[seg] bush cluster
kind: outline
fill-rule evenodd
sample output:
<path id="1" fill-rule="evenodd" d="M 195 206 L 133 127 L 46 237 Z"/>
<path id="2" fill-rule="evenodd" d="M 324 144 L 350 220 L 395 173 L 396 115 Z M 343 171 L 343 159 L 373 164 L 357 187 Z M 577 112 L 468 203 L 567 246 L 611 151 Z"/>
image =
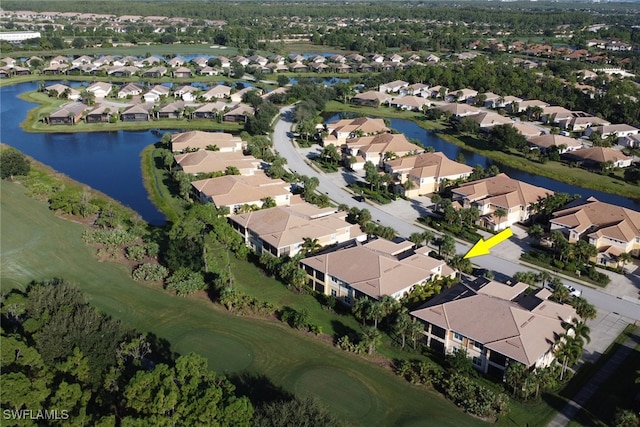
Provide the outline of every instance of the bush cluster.
<path id="1" fill-rule="evenodd" d="M 160 281 L 167 277 L 169 272 L 167 268 L 158 264 L 146 263 L 138 266 L 133 270 L 132 275 L 133 279 L 137 281 Z"/>
<path id="2" fill-rule="evenodd" d="M 97 230 L 85 230 L 83 233 L 82 238 L 85 243 L 92 243 L 103 244 L 109 246 L 118 246 L 132 243 L 138 238 L 135 234 L 123 229 L 99 229 Z"/>

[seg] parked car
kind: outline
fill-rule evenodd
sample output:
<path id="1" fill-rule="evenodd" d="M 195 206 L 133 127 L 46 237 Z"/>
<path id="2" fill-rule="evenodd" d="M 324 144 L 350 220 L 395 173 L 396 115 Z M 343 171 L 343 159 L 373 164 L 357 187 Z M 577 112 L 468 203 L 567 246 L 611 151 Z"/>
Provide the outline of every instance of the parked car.
<path id="1" fill-rule="evenodd" d="M 564 284 L 566 285 L 564 285 L 569 291 L 570 295 L 576 297 L 580 297 L 582 292 L 572 286 Z"/>

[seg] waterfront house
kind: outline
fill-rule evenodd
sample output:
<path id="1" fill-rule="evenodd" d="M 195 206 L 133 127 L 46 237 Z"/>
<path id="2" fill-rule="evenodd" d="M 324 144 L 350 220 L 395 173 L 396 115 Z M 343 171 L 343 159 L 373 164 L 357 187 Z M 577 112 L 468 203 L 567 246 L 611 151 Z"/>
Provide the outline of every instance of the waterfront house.
<path id="1" fill-rule="evenodd" d="M 512 362 L 519 362 L 529 368 L 545 368 L 553 363 L 558 337 L 566 333 L 565 325 L 578 316 L 571 306 L 548 301 L 551 291 L 542 289 L 529 293 L 528 285 L 521 283 L 507 285 L 482 278 L 473 281 L 463 276 L 463 283 L 458 283 L 410 314 L 423 325 L 423 333 L 426 345 L 434 352 L 447 355 L 463 350 L 477 370 L 501 380 L 506 369 Z"/>
<path id="2" fill-rule="evenodd" d="M 65 124 L 69 124 L 73 125 L 77 123 L 81 119 L 84 112 L 87 108 L 87 105 L 79 102 L 75 102 L 66 105 L 55 111 L 51 113 L 48 117 L 47 122 L 52 125 Z"/>
<path id="3" fill-rule="evenodd" d="M 338 211 L 334 208 L 322 208 L 303 202 L 288 206 L 276 207 L 237 214 L 229 216 L 229 222 L 236 231 L 243 236 L 246 245 L 260 255 L 266 252 L 277 257 L 293 257 L 299 254 L 304 248 L 305 239 L 315 240 L 320 247 L 341 243 L 354 239 L 362 240 L 366 239 L 366 234 L 361 231 L 359 225 L 353 225 L 345 221 L 346 213 Z"/>
<path id="4" fill-rule="evenodd" d="M 434 107 L 444 113 L 447 113 L 454 117 L 459 118 L 476 115 L 483 111 L 478 108 L 467 104 L 455 103 L 451 103 L 449 104 L 441 105 Z"/>
<path id="5" fill-rule="evenodd" d="M 240 175 L 253 175 L 260 167 L 261 161 L 252 156 L 246 156 L 240 151 L 227 152 L 217 151 L 213 151 L 206 149 L 199 149 L 198 151 L 179 154 L 175 156 L 175 160 L 178 165 L 185 173 L 194 175 L 211 173 L 216 172 L 224 172 L 230 167 L 237 168 Z"/>
<path id="6" fill-rule="evenodd" d="M 185 101 L 176 101 L 163 106 L 157 111 L 157 118 L 162 119 L 178 119 L 182 117 L 184 112 L 185 105 Z"/>
<path id="7" fill-rule="evenodd" d="M 223 115 L 223 121 L 232 122 L 246 122 L 249 116 L 253 116 L 256 112 L 252 106 L 245 104 L 238 104 Z"/>
<path id="8" fill-rule="evenodd" d="M 407 96 L 398 97 L 393 99 L 389 101 L 389 106 L 392 107 L 398 108 L 402 110 L 417 111 L 422 111 L 423 107 L 429 104 L 429 100 L 425 98 L 417 96 L 411 95 L 405 95 Z"/>
<path id="9" fill-rule="evenodd" d="M 409 83 L 405 81 L 399 80 L 394 81 L 382 84 L 379 87 L 379 92 L 386 93 L 399 93 L 407 89 L 409 85 Z"/>
<path id="10" fill-rule="evenodd" d="M 465 208 L 473 207 L 479 210 L 480 218 L 479 222 L 481 226 L 497 231 L 504 229 L 518 222 L 526 222 L 534 211 L 536 204 L 549 195 L 555 194 L 550 190 L 532 185 L 510 178 L 504 173 L 495 176 L 466 183 L 452 190 L 452 201 L 458 202 Z M 500 208 L 505 216 L 496 216 Z"/>
<path id="11" fill-rule="evenodd" d="M 142 76 L 148 78 L 159 78 L 164 76 L 167 72 L 167 68 L 163 66 L 156 66 L 143 71 Z"/>
<path id="12" fill-rule="evenodd" d="M 470 119 L 477 123 L 481 129 L 487 129 L 499 125 L 513 124 L 514 123 L 512 119 L 493 112 L 482 112 L 470 116 Z"/>
<path id="13" fill-rule="evenodd" d="M 150 119 L 150 115 L 149 111 L 151 110 L 152 106 L 151 104 L 137 104 L 130 107 L 123 111 L 120 116 L 123 122 L 142 121 L 147 121 Z"/>
<path id="14" fill-rule="evenodd" d="M 200 90 L 199 88 L 189 85 L 184 85 L 177 87 L 174 91 L 174 97 L 176 98 L 180 97 L 183 101 L 187 102 L 191 102 L 195 101 Z"/>
<path id="15" fill-rule="evenodd" d="M 96 98 L 105 98 L 110 93 L 112 89 L 112 85 L 107 82 L 96 82 L 86 87 L 86 91 L 94 94 Z"/>
<path id="16" fill-rule="evenodd" d="M 209 101 L 212 99 L 222 99 L 230 96 L 231 92 L 231 87 L 224 85 L 217 85 L 205 91 L 201 96 L 204 100 Z"/>
<path id="17" fill-rule="evenodd" d="M 190 69 L 182 66 L 175 69 L 172 74 L 174 78 L 189 78 L 193 75 Z"/>
<path id="18" fill-rule="evenodd" d="M 541 152 L 546 153 L 553 147 L 557 148 L 559 155 L 570 151 L 574 151 L 582 148 L 583 146 L 581 141 L 577 139 L 561 135 L 549 134 L 545 134 L 528 138 L 527 141 L 530 146 L 538 148 Z"/>
<path id="19" fill-rule="evenodd" d="M 341 145 L 347 141 L 347 139 L 359 136 L 365 136 L 388 132 L 390 131 L 383 119 L 379 118 L 360 117 L 353 119 L 343 119 L 332 122 L 325 125 L 328 135 L 323 140 L 323 145 L 333 144 L 336 145 Z"/>
<path id="20" fill-rule="evenodd" d="M 440 152 L 424 153 L 413 156 L 400 157 L 392 160 L 384 160 L 384 167 L 387 172 L 392 174 L 399 184 L 405 184 L 408 180 L 414 184 L 410 186 L 405 186 L 404 194 L 408 197 L 415 197 L 420 195 L 433 193 L 440 190 L 443 182 L 450 182 L 468 178 L 472 172 L 473 168 L 464 164 L 453 161 Z"/>
<path id="21" fill-rule="evenodd" d="M 596 259 L 598 263 L 617 267 L 620 263 L 619 256 L 623 253 L 629 253 L 636 256 L 640 254 L 640 212 L 626 208 L 602 202 L 593 197 L 591 197 L 583 201 L 578 201 L 561 210 L 554 213 L 550 222 L 552 231 L 560 231 L 566 236 L 570 243 L 574 243 L 580 240 L 585 240 L 598 248 L 598 255 Z"/>
<path id="22" fill-rule="evenodd" d="M 303 259 L 300 264 L 307 274 L 310 286 L 316 291 L 336 298 L 347 305 L 352 305 L 357 299 L 366 297 L 377 301 L 386 295 L 399 300 L 416 286 L 422 285 L 435 278 L 443 276 L 454 276 L 454 271 L 443 261 L 429 257 L 424 247 L 412 253 L 413 244 L 407 241 L 397 243 L 382 239 L 377 239 L 363 244 L 356 242 L 351 245 L 340 245 L 333 250 Z"/>
<path id="23" fill-rule="evenodd" d="M 84 119 L 86 123 L 108 123 L 112 115 L 111 113 L 112 111 L 110 107 L 105 105 L 98 105 L 97 107 L 86 113 Z"/>
<path id="24" fill-rule="evenodd" d="M 350 102 L 355 104 L 362 105 L 377 107 L 386 103 L 393 98 L 392 96 L 386 93 L 375 91 L 366 91 L 368 92 L 359 93 L 352 97 Z"/>
<path id="25" fill-rule="evenodd" d="M 569 152 L 564 154 L 565 159 L 569 161 L 574 162 L 588 169 L 606 169 L 612 167 L 616 167 L 623 168 L 631 166 L 634 158 L 627 156 L 620 151 L 613 148 L 603 147 L 591 147 L 589 148 L 584 148 Z"/>
<path id="26" fill-rule="evenodd" d="M 412 154 L 416 154 L 423 151 L 423 147 L 410 142 L 406 138 L 403 134 L 382 133 L 378 135 L 358 137 L 347 140 L 342 147 L 343 154 L 346 156 L 352 170 L 362 170 L 365 163 L 369 161 L 378 166 L 382 166 L 382 162 L 390 155 L 400 157 Z"/>
<path id="27" fill-rule="evenodd" d="M 194 119 L 216 119 L 224 110 L 233 105 L 223 102 L 219 101 L 214 103 L 206 103 L 200 106 L 193 111 L 191 118 Z"/>
<path id="28" fill-rule="evenodd" d="M 60 98 L 63 97 L 66 92 L 67 94 L 66 98 L 75 101 L 80 98 L 80 92 L 77 90 L 65 85 L 61 84 L 54 84 L 45 87 L 44 90 L 49 96 Z"/>
<path id="29" fill-rule="evenodd" d="M 159 101 L 160 99 L 169 95 L 170 91 L 168 87 L 161 85 L 156 85 L 143 95 L 145 102 L 149 103 L 153 103 Z"/>
<path id="30" fill-rule="evenodd" d="M 290 185 L 281 179 L 271 179 L 262 170 L 250 176 L 236 175 L 227 175 L 219 177 L 195 181 L 191 183 L 201 203 L 212 203 L 218 208 L 227 207 L 230 213 L 234 213 L 245 205 L 255 205 L 260 209 L 266 199 L 272 199 L 277 206 L 289 205 L 291 200 Z"/>
<path id="31" fill-rule="evenodd" d="M 173 152 L 183 152 L 193 150 L 207 149 L 209 147 L 216 146 L 219 152 L 242 152 L 244 144 L 241 138 L 228 133 L 220 132 L 189 131 L 180 133 L 172 135 L 171 143 Z"/>

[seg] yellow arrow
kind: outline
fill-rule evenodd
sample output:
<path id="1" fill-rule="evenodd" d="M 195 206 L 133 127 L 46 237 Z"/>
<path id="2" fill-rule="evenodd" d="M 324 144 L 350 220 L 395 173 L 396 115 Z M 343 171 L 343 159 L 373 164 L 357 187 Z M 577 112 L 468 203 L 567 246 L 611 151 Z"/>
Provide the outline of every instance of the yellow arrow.
<path id="1" fill-rule="evenodd" d="M 490 249 L 495 246 L 511 237 L 513 234 L 510 228 L 507 228 L 502 231 L 486 240 L 480 239 L 467 253 L 463 258 L 469 258 L 479 256 L 486 255 L 490 253 Z"/>

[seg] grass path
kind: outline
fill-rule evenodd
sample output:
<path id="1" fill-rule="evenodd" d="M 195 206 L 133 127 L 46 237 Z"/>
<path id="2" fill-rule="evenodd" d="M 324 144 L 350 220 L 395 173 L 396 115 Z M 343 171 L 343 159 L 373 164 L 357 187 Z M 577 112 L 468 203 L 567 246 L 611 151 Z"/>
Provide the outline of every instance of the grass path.
<path id="1" fill-rule="evenodd" d="M 13 287 L 23 288 L 28 281 L 61 277 L 78 286 L 88 297 L 92 304 L 140 331 L 150 331 L 172 343 L 173 350 L 182 353 L 195 351 L 208 358 L 211 368 L 221 373 L 236 374 L 243 372 L 265 376 L 277 386 L 294 393 L 316 395 L 336 413 L 354 425 L 395 425 L 475 426 L 483 423 L 462 413 L 452 404 L 436 394 L 410 385 L 389 372 L 357 357 L 337 350 L 328 344 L 296 332 L 278 322 L 232 316 L 203 299 L 174 297 L 156 286 L 146 285 L 132 281 L 127 268 L 117 264 L 98 262 L 93 256 L 93 250 L 81 241 L 83 226 L 57 218 L 50 212 L 45 204 L 26 197 L 23 187 L 3 181 L 0 187 L 0 209 L 2 213 L 0 260 L 0 277 L 4 292 Z"/>

